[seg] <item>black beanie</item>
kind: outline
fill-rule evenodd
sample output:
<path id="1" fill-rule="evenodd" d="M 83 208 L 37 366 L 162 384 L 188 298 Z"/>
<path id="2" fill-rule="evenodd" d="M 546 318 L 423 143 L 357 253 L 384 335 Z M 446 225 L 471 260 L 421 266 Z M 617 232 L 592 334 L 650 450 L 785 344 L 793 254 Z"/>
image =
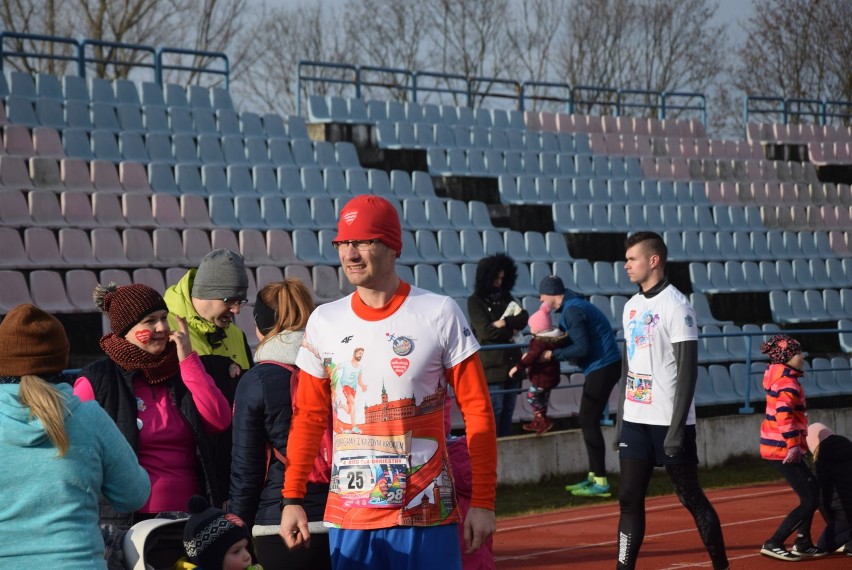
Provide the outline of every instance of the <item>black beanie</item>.
<path id="1" fill-rule="evenodd" d="M 204 497 L 196 495 L 190 499 L 188 509 L 191 515 L 187 521 L 184 530 L 183 544 L 187 555 L 192 563 L 211 570 L 221 568 L 226 554 L 235 543 L 243 539 L 250 539 L 250 534 L 241 518 L 232 513 L 227 513 L 219 509 L 212 508 Z"/>

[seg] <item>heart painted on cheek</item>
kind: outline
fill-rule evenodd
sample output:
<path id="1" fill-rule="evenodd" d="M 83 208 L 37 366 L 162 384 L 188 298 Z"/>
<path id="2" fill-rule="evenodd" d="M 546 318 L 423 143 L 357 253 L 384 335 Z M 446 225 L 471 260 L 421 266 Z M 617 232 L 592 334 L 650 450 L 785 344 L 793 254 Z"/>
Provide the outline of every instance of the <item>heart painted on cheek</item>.
<path id="1" fill-rule="evenodd" d="M 148 344 L 150 340 L 151 334 L 151 330 L 140 330 L 135 332 L 135 337 L 140 343 L 144 344 Z"/>
<path id="2" fill-rule="evenodd" d="M 390 363 L 393 370 L 397 375 L 397 376 L 401 377 L 403 373 L 407 370 L 410 364 L 409 360 L 404 358 L 393 358 Z"/>

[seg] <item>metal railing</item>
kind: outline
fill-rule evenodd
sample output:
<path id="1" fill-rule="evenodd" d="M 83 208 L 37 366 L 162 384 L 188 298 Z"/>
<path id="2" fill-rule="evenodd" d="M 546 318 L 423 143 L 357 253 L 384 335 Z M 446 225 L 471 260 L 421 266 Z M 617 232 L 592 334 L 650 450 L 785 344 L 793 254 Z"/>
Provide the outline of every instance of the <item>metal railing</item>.
<path id="1" fill-rule="evenodd" d="M 55 36 L 3 31 L 0 35 L 0 72 L 9 58 L 40 59 L 77 63 L 76 74 L 85 78 L 90 65 L 100 66 L 100 72 L 96 76 L 105 76 L 104 72 L 107 65 L 128 70 L 135 69 L 149 69 L 153 71 L 152 81 L 162 85 L 164 70 L 189 71 L 200 75 L 209 74 L 224 77 L 225 89 L 229 86 L 230 73 L 228 57 L 225 53 L 167 47 L 156 48 L 142 44 L 135 44 L 89 39 L 79 41 L 75 39 Z M 224 69 L 211 68 L 209 64 L 201 65 L 186 65 L 165 63 L 164 58 L 169 55 L 186 55 L 214 62 L 222 62 Z M 22 40 L 44 45 L 45 50 L 29 49 L 6 49 L 7 40 Z M 54 53 L 46 48 L 53 44 L 58 44 L 71 47 L 72 55 Z M 141 60 L 134 55 L 139 53 L 143 54 Z M 123 53 L 126 57 L 122 58 L 118 55 Z"/>
<path id="2" fill-rule="evenodd" d="M 661 92 L 644 90 L 578 85 L 573 87 L 568 84 L 556 82 L 524 81 L 508 78 L 473 76 L 441 72 L 303 60 L 298 63 L 297 114 L 302 115 L 302 86 L 314 83 L 344 84 L 353 86 L 356 98 L 363 98 L 364 87 L 379 87 L 404 92 L 404 100 L 418 102 L 421 96 L 433 93 L 447 95 L 455 99 L 462 97 L 465 106 L 474 107 L 477 102 L 493 98 L 510 101 L 515 110 L 526 111 L 529 102 L 543 101 L 558 104 L 570 114 L 584 108 L 589 115 L 594 109 L 602 108 L 605 114 L 623 115 L 627 109 L 647 109 L 651 115 L 664 119 L 669 111 L 697 111 L 706 128 L 706 99 L 703 94 L 687 92 Z M 406 81 L 390 81 L 372 82 L 364 79 L 365 72 L 399 76 Z M 338 77 L 329 77 L 321 72 L 325 70 L 345 70 L 351 73 Z M 637 102 L 630 99 L 636 95 L 650 96 L 651 102 Z M 553 90 L 564 92 L 566 95 L 552 95 Z M 688 103 L 696 98 L 699 103 Z"/>
<path id="3" fill-rule="evenodd" d="M 764 122 L 779 122 L 786 125 L 791 122 L 800 123 L 802 118 L 812 116 L 816 124 L 823 126 L 829 124 L 831 119 L 839 119 L 847 125 L 852 119 L 852 101 L 824 100 L 801 98 L 789 98 L 774 96 L 747 96 L 744 100 L 743 115 L 744 123 L 747 127 L 753 115 L 762 116 L 768 116 L 769 120 Z M 837 108 L 845 108 L 846 112 L 839 112 Z"/>
<path id="4" fill-rule="evenodd" d="M 740 378 L 730 377 L 733 383 L 741 382 L 743 397 L 743 405 L 737 410 L 741 414 L 752 414 L 756 411 L 752 404 L 752 376 L 763 371 L 752 371 L 754 344 L 756 337 L 767 338 L 780 333 L 776 331 L 757 331 L 751 332 L 742 331 L 734 333 L 700 333 L 699 340 L 706 338 L 745 337 L 745 360 L 732 360 L 731 363 L 744 362 L 744 376 Z M 832 328 L 822 329 L 795 329 L 783 330 L 785 334 L 801 337 L 816 334 L 833 334 L 852 333 L 852 329 Z M 526 348 L 529 344 L 501 344 L 499 345 L 483 345 L 480 350 L 502 350 L 518 348 Z M 847 370 L 852 371 L 852 366 L 845 368 L 810 368 L 807 372 L 811 374 L 828 371 Z M 561 372 L 565 374 L 572 374 L 581 370 L 564 362 Z M 507 389 L 505 390 L 494 390 L 491 392 L 497 394 L 504 393 L 523 393 L 527 389 Z M 583 384 L 571 385 L 560 385 L 556 389 L 572 389 L 581 388 Z M 608 408 L 604 413 L 604 421 L 610 421 Z M 849 394 L 852 395 L 852 375 L 850 375 Z M 623 338 L 616 339 L 619 344 L 624 342 Z M 721 404 L 710 402 L 709 406 Z M 813 397 L 819 397 L 818 393 Z"/>

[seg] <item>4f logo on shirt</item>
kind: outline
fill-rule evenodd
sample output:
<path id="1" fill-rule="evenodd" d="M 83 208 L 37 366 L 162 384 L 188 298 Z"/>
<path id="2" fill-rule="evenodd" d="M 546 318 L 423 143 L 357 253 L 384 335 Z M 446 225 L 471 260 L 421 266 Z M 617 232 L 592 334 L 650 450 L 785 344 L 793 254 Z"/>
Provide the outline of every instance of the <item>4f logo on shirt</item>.
<path id="1" fill-rule="evenodd" d="M 340 342 L 344 344 L 348 344 L 352 339 L 354 335 L 350 335 L 345 337 L 340 341 Z"/>

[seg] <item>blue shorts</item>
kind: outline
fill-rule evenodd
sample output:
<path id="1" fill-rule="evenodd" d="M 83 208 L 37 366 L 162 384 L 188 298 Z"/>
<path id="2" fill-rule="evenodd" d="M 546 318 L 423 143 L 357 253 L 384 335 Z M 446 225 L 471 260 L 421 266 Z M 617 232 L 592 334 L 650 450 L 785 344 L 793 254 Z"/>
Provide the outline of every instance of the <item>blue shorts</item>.
<path id="1" fill-rule="evenodd" d="M 669 427 L 654 425 L 633 423 L 628 421 L 622 421 L 619 443 L 619 459 L 634 459 L 648 461 L 657 466 L 683 464 L 697 465 L 698 461 L 696 441 L 696 430 L 695 425 L 684 426 L 683 448 L 680 454 L 670 457 L 665 454 L 664 443 Z"/>
<path id="2" fill-rule="evenodd" d="M 456 523 L 426 527 L 394 527 L 386 529 L 358 530 L 329 528 L 329 539 L 332 567 L 336 570 L 433 570 L 437 568 L 444 570 L 461 570 L 461 553 L 458 532 Z"/>

